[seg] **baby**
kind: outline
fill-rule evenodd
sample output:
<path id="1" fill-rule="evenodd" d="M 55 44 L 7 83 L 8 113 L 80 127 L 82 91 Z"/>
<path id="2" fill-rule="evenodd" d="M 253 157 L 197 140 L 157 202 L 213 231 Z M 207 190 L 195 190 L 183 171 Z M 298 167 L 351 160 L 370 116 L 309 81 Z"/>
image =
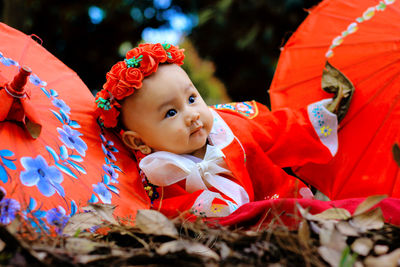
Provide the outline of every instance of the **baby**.
<path id="1" fill-rule="evenodd" d="M 256 101 L 216 105 L 212 108 L 208 107 L 181 66 L 184 58 L 183 50 L 168 44 L 142 44 L 127 53 L 126 59 L 115 64 L 107 75 L 107 81 L 96 97 L 99 120 L 106 127 L 117 129 L 125 145 L 134 151 L 153 207 L 172 217 L 184 211 L 189 210 L 196 215 L 207 217 L 217 217 L 229 215 L 240 206 L 251 201 L 284 197 L 312 197 L 311 191 L 299 180 L 285 172 L 282 168 L 300 166 L 308 162 L 321 163 L 328 162 L 337 150 L 337 119 L 335 114 L 329 111 L 326 107 L 333 104 L 331 100 L 325 100 L 309 105 L 306 109 L 297 111 L 285 109 L 272 112 Z M 336 106 L 328 108 L 335 110 Z"/>

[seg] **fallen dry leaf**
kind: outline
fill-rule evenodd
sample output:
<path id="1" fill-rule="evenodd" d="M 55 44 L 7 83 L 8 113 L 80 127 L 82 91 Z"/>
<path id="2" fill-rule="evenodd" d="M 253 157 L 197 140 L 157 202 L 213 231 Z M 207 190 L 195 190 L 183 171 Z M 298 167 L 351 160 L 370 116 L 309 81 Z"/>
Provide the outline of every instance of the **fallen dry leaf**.
<path id="1" fill-rule="evenodd" d="M 343 73 L 333 66 L 327 61 L 324 68 L 321 80 L 321 85 L 323 90 L 329 93 L 334 93 L 335 96 L 331 105 L 338 107 L 338 110 L 333 110 L 337 115 L 339 123 L 343 119 L 349 107 L 353 93 L 355 89 L 352 83 Z M 342 98 L 336 97 L 340 92 L 341 90 L 345 98 L 344 100 L 339 100 Z M 338 100 L 341 103 L 338 106 Z"/>
<path id="2" fill-rule="evenodd" d="M 347 247 L 346 241 L 347 237 L 341 234 L 335 227 L 329 228 L 328 229 L 325 225 L 321 230 L 320 235 L 319 233 L 320 238 L 320 242 L 322 246 L 328 247 L 340 252 Z"/>
<path id="3" fill-rule="evenodd" d="M 340 261 L 342 256 L 342 252 L 325 246 L 322 246 L 318 248 L 318 251 L 321 256 L 326 262 L 330 264 L 330 266 L 335 267 L 339 266 Z"/>
<path id="4" fill-rule="evenodd" d="M 173 222 L 166 217 L 166 216 L 159 212 L 155 210 L 138 210 L 135 221 L 135 226 L 140 229 L 143 233 L 147 234 L 162 235 L 174 237 L 178 237 L 178 232 Z"/>
<path id="5" fill-rule="evenodd" d="M 173 241 L 167 242 L 161 245 L 156 251 L 159 255 L 165 255 L 170 253 L 174 253 L 178 252 L 183 251 L 190 255 L 197 255 L 195 256 L 210 258 L 218 262 L 220 258 L 219 255 L 208 247 L 196 242 L 193 242 L 185 240 L 175 240 Z"/>
<path id="6" fill-rule="evenodd" d="M 385 245 L 375 245 L 374 247 L 374 251 L 377 255 L 381 255 L 387 253 L 389 249 L 389 247 Z"/>
<path id="7" fill-rule="evenodd" d="M 83 238 L 79 238 L 71 237 L 66 240 L 65 248 L 69 251 L 78 254 L 87 254 L 95 250 L 99 245 L 99 243 L 94 242 L 90 240 Z"/>
<path id="8" fill-rule="evenodd" d="M 318 214 L 314 214 L 315 217 L 326 220 L 346 220 L 350 218 L 351 216 L 350 212 L 348 210 L 340 208 L 330 208 L 332 209 L 328 209 Z"/>
<path id="9" fill-rule="evenodd" d="M 113 214 L 115 207 L 115 206 L 107 204 L 91 204 L 83 208 L 83 210 L 91 212 L 96 212 L 98 216 L 104 220 L 113 224 L 117 224 L 117 222 L 114 217 Z"/>
<path id="10" fill-rule="evenodd" d="M 336 226 L 340 233 L 347 236 L 359 236 L 359 234 L 358 230 L 347 221 L 339 221 L 336 225 Z"/>
<path id="11" fill-rule="evenodd" d="M 355 227 L 361 232 L 363 232 L 374 229 L 381 229 L 384 225 L 384 218 L 382 212 L 380 208 L 375 208 L 375 209 L 365 212 L 353 217 L 350 221 L 351 224 Z"/>
<path id="12" fill-rule="evenodd" d="M 400 259 L 400 248 L 397 249 L 388 254 L 377 257 L 369 256 L 366 258 L 364 262 L 366 267 L 377 267 L 375 266 L 384 267 L 394 267 L 398 266 L 398 262 Z"/>
<path id="13" fill-rule="evenodd" d="M 323 222 L 324 220 L 310 213 L 308 209 L 304 209 L 299 203 L 296 203 L 297 208 L 301 216 L 305 219 L 311 221 Z"/>
<path id="14" fill-rule="evenodd" d="M 300 243 L 303 247 L 308 248 L 310 245 L 310 230 L 307 221 L 304 220 L 301 222 L 300 223 L 298 231 L 298 238 Z"/>
<path id="15" fill-rule="evenodd" d="M 367 256 L 371 250 L 373 246 L 373 242 L 372 240 L 368 238 L 362 237 L 363 238 L 359 238 L 354 241 L 351 246 L 352 251 L 356 252 L 358 254 L 363 256 Z"/>
<path id="16" fill-rule="evenodd" d="M 359 204 L 353 214 L 353 216 L 357 216 L 369 210 L 384 199 L 388 197 L 385 195 L 374 195 L 376 196 L 371 196 L 366 198 L 363 202 Z"/>
<path id="17" fill-rule="evenodd" d="M 76 233 L 89 228 L 96 227 L 103 224 L 103 222 L 102 218 L 98 216 L 95 212 L 88 212 L 84 213 L 79 213 L 72 216 L 71 217 L 66 225 L 63 230 L 63 234 L 70 236 L 72 236 L 76 234 Z"/>
<path id="18" fill-rule="evenodd" d="M 217 245 L 218 249 L 219 247 L 220 256 L 221 254 L 221 259 L 224 260 L 230 256 L 233 252 L 228 245 L 224 242 L 219 242 Z"/>

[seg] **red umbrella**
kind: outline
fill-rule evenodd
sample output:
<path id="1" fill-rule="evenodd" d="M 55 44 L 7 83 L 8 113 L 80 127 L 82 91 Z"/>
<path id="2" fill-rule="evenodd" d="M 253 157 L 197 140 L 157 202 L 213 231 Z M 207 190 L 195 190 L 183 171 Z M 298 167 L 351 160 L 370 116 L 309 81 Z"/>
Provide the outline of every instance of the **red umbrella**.
<path id="1" fill-rule="evenodd" d="M 296 170 L 298 175 L 316 187 L 332 199 L 367 196 L 374 194 L 387 194 L 394 197 L 400 197 L 400 173 L 392 154 L 392 146 L 400 141 L 400 40 L 400 2 L 392 0 L 377 1 L 373 0 L 326 0 L 311 10 L 310 14 L 284 46 L 270 90 L 272 109 L 284 107 L 298 108 L 324 98 L 333 97 L 321 89 L 321 75 L 327 59 L 350 79 L 356 88 L 349 111 L 340 125 L 339 134 L 339 150 L 337 156 L 327 165 L 308 165 Z"/>
<path id="2" fill-rule="evenodd" d="M 148 198 L 145 193 L 136 166 L 129 153 L 118 139 L 110 133 L 103 132 L 94 118 L 94 98 L 88 89 L 75 72 L 71 70 L 30 37 L 0 22 L 0 99 L 2 104 L 0 108 L 0 186 L 5 195 L 0 202 L 0 222 L 9 223 L 19 211 L 35 224 L 39 223 L 42 229 L 60 223 L 65 224 L 67 218 L 88 203 L 110 203 L 116 205 L 115 215 L 133 218 L 137 209 L 149 207 Z M 14 78 L 19 72 L 19 78 Z"/>

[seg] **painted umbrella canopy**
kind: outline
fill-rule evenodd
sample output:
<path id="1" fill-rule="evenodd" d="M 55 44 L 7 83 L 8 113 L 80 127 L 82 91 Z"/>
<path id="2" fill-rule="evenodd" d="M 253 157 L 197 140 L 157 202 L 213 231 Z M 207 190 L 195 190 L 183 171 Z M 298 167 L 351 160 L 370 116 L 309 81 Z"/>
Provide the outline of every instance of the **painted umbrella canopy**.
<path id="1" fill-rule="evenodd" d="M 339 152 L 328 165 L 308 165 L 297 169 L 296 173 L 306 181 L 315 186 L 333 200 L 354 197 L 362 197 L 375 194 L 385 194 L 395 197 L 400 197 L 400 172 L 392 151 L 395 143 L 400 143 L 400 1 L 388 0 L 381 1 L 371 0 L 325 0 L 311 10 L 309 15 L 287 42 L 282 51 L 270 90 L 272 109 L 284 107 L 298 108 L 324 98 L 333 97 L 321 89 L 321 77 L 327 60 L 349 78 L 354 85 L 355 90 L 349 110 L 340 125 L 339 134 Z M 314 116 L 319 116 L 317 111 Z"/>
<path id="2" fill-rule="evenodd" d="M 70 216 L 89 203 L 106 203 L 116 205 L 114 215 L 132 219 L 138 209 L 149 207 L 149 202 L 144 190 L 134 160 L 116 136 L 101 129 L 94 116 L 94 98 L 77 74 L 52 55 L 32 38 L 4 24 L 0 23 L 0 172 L 0 186 L 5 195 L 0 202 L 0 223 L 9 223 L 18 212 L 42 229 L 48 229 L 53 225 L 62 226 Z"/>

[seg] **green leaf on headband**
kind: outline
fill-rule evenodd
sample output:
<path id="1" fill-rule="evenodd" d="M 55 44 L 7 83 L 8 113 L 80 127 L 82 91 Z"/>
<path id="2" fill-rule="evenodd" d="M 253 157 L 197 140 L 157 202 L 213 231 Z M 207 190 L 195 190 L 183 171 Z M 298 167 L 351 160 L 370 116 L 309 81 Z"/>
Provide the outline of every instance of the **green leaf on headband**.
<path id="1" fill-rule="evenodd" d="M 130 67 L 136 68 L 140 67 L 140 61 L 142 61 L 143 55 L 141 55 L 137 58 L 133 57 L 129 59 L 126 59 L 124 60 L 128 68 L 132 68 Z"/>
<path id="2" fill-rule="evenodd" d="M 164 49 L 164 50 L 168 50 L 171 46 L 171 44 L 167 43 L 163 43 L 162 45 Z"/>
<path id="3" fill-rule="evenodd" d="M 97 103 L 97 107 L 98 107 L 102 109 L 107 110 L 111 109 L 111 104 L 109 99 L 104 99 L 100 97 L 95 101 Z"/>

